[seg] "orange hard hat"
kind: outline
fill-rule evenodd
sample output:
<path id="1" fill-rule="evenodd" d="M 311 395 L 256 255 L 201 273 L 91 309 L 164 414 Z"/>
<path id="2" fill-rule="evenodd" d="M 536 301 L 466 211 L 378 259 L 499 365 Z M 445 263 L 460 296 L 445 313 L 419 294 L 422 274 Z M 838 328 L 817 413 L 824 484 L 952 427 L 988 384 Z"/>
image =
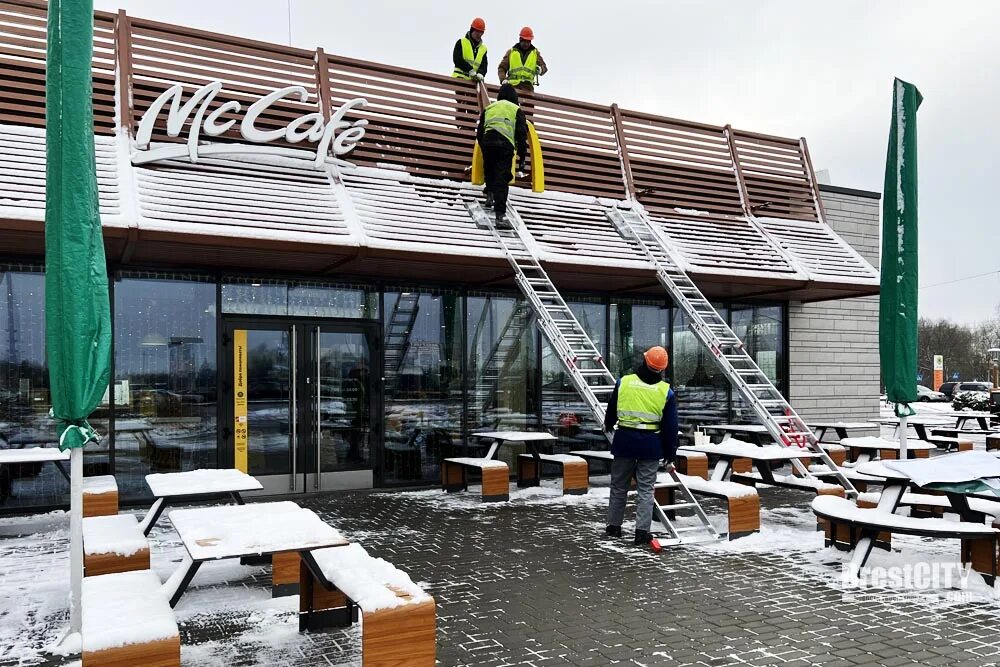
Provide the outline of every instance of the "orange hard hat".
<path id="1" fill-rule="evenodd" d="M 533 40 L 534 36 L 533 32 L 531 28 L 526 26 L 521 29 L 519 35 L 520 39 L 531 41 Z"/>
<path id="2" fill-rule="evenodd" d="M 654 371 L 661 372 L 667 368 L 669 361 L 668 352 L 661 346 L 655 346 L 648 349 L 643 355 L 647 366 Z"/>
<path id="3" fill-rule="evenodd" d="M 486 24 L 483 18 L 477 17 L 472 20 L 470 28 L 477 31 L 485 32 L 486 28 Z"/>

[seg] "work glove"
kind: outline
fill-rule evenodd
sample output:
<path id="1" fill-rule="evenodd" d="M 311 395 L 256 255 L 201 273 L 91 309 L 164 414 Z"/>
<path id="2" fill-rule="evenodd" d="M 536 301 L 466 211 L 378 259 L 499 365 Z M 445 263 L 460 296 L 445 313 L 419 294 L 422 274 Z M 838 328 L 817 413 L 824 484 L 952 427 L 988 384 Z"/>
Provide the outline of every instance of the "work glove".
<path id="1" fill-rule="evenodd" d="M 475 81 L 480 82 L 484 80 L 484 78 L 482 74 L 477 72 L 472 75 L 472 79 Z"/>
<path id="2" fill-rule="evenodd" d="M 660 469 L 665 472 L 673 472 L 675 469 L 674 463 L 665 459 L 662 459 Z"/>
<path id="3" fill-rule="evenodd" d="M 508 82 L 508 78 L 507 80 L 506 78 L 501 81 L 501 85 L 509 83 Z"/>

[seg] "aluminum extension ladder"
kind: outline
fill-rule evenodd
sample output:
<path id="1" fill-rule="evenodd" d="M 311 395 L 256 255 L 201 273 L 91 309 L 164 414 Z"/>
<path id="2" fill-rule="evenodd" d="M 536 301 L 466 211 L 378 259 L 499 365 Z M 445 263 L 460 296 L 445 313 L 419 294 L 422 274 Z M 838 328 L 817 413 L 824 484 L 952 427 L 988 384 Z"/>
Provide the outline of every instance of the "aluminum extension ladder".
<path id="1" fill-rule="evenodd" d="M 852 499 L 858 495 L 854 486 L 821 446 L 817 438 L 746 351 L 744 345 L 682 268 L 670 247 L 641 210 L 613 208 L 606 214 L 623 238 L 636 244 L 656 267 L 657 277 L 675 303 L 684 310 L 694 334 L 712 353 L 719 367 L 766 428 L 774 441 L 786 446 L 796 446 L 814 451 Z M 800 460 L 792 459 L 792 465 L 800 475 L 816 478 Z"/>
<path id="2" fill-rule="evenodd" d="M 515 272 L 515 280 L 535 314 L 537 324 L 553 349 L 578 393 L 590 409 L 598 424 L 603 426 L 607 403 L 617 383 L 598 350 L 546 273 L 532 251 L 528 240 L 529 234 L 522 220 L 513 207 L 508 204 L 507 217 L 514 229 L 496 229 L 492 216 L 487 215 L 478 201 L 467 201 L 468 209 L 477 226 L 489 229 L 503 250 Z M 666 531 L 666 537 L 658 540 L 660 546 L 715 541 L 721 538 L 702 508 L 676 471 L 670 471 L 670 483 L 657 485 L 677 489 L 684 499 L 664 507 L 654 501 L 654 514 Z M 698 519 L 697 525 L 679 527 L 665 513 L 672 510 L 691 510 Z"/>

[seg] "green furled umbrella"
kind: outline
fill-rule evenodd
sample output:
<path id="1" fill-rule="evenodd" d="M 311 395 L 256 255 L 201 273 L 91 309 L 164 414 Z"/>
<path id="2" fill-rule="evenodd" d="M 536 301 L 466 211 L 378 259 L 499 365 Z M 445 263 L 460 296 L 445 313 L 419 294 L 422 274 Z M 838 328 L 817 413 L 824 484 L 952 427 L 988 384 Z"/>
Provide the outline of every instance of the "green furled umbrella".
<path id="1" fill-rule="evenodd" d="M 916 391 L 918 312 L 918 227 L 917 134 L 916 115 L 923 98 L 916 87 L 899 79 L 894 79 L 893 110 L 889 136 L 883 197 L 883 218 L 880 307 L 880 355 L 881 371 L 887 394 L 887 400 L 895 404 L 895 411 L 900 420 L 900 458 L 906 459 L 907 417 L 915 413 L 909 404 L 918 400 Z"/>
<path id="2" fill-rule="evenodd" d="M 46 79 L 46 340 L 53 416 L 56 420 L 60 450 L 71 450 L 71 613 L 70 632 L 79 632 L 81 624 L 80 603 L 83 569 L 82 534 L 82 448 L 99 437 L 87 421 L 108 387 L 110 369 L 111 329 L 108 284 L 98 203 L 93 124 L 91 64 L 93 44 L 93 0 L 52 0 L 49 4 Z"/>

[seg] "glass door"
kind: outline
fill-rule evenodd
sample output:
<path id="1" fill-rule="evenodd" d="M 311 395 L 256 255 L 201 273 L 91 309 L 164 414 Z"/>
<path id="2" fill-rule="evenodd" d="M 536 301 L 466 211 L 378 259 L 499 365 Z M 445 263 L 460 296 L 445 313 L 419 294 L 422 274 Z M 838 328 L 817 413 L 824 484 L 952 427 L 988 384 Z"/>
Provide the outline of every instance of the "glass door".
<path id="1" fill-rule="evenodd" d="M 372 427 L 381 399 L 372 378 L 379 378 L 376 325 L 282 320 L 235 320 L 225 322 L 222 348 L 224 376 L 223 426 L 220 430 L 221 459 L 259 479 L 267 495 L 372 487 L 374 482 L 373 466 L 380 430 Z"/>
<path id="2" fill-rule="evenodd" d="M 310 424 L 310 446 L 308 450 L 306 482 L 307 490 L 328 490 L 336 488 L 361 488 L 373 486 L 372 472 L 375 450 L 373 420 L 378 399 L 372 379 L 379 376 L 373 370 L 373 356 L 374 330 L 358 330 L 358 326 L 315 325 L 311 333 L 310 368 L 311 408 L 307 413 Z"/>

